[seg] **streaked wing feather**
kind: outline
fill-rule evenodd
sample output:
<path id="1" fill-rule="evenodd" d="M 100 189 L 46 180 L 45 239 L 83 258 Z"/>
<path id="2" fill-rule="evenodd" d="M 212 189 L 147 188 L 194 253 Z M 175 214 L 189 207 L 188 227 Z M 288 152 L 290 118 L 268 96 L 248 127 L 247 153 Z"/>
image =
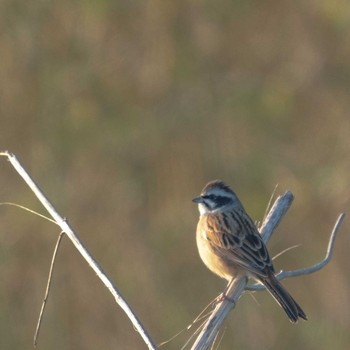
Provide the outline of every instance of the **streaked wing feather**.
<path id="1" fill-rule="evenodd" d="M 243 267 L 249 271 L 262 277 L 267 276 L 267 271 L 273 272 L 273 266 L 266 247 L 260 236 L 254 224 L 245 212 L 224 212 L 220 213 L 211 214 L 207 216 L 207 238 L 215 252 L 224 259 Z"/>

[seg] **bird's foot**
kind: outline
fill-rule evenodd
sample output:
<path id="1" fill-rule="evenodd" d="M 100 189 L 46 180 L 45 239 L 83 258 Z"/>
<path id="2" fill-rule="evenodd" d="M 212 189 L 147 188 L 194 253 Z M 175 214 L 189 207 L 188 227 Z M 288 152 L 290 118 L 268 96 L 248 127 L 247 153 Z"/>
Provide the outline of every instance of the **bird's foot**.
<path id="1" fill-rule="evenodd" d="M 226 300 L 230 302 L 235 305 L 235 301 L 234 299 L 227 296 L 225 292 L 221 293 L 214 301 L 214 304 L 222 303 L 225 299 Z"/>

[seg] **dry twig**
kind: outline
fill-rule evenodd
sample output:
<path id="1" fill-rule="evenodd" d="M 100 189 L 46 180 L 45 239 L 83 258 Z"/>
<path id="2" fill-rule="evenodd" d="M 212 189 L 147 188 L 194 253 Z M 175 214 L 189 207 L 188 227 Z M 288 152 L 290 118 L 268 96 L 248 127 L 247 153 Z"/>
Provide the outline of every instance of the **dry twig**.
<path id="1" fill-rule="evenodd" d="M 121 294 L 120 292 L 89 252 L 66 219 L 61 216 L 39 188 L 14 155 L 6 151 L 7 152 L 0 152 L 0 156 L 6 156 L 14 168 L 34 193 L 39 200 L 62 230 L 72 242 L 81 255 L 82 255 L 89 265 L 92 268 L 103 283 L 109 290 L 118 304 L 124 311 L 127 315 L 135 328 L 139 333 L 149 349 L 155 350 L 156 347 L 146 330 Z"/>
<path id="2" fill-rule="evenodd" d="M 62 231 L 59 235 L 58 239 L 57 240 L 52 258 L 49 273 L 48 280 L 43 301 L 38 320 L 33 343 L 35 348 L 37 346 L 37 342 L 40 330 L 43 317 L 49 294 L 51 286 L 53 271 L 56 259 L 57 254 L 64 232 Z"/>

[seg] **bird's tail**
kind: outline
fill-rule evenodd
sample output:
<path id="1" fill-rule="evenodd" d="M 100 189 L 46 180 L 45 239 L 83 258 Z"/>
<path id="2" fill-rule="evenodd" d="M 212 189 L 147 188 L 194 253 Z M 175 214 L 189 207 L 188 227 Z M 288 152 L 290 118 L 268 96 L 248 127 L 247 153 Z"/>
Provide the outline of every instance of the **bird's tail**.
<path id="1" fill-rule="evenodd" d="M 271 272 L 267 278 L 261 278 L 261 282 L 263 283 L 274 298 L 278 303 L 284 310 L 292 323 L 296 323 L 298 321 L 299 317 L 307 321 L 307 316 L 298 304 L 289 293 L 276 278 Z"/>

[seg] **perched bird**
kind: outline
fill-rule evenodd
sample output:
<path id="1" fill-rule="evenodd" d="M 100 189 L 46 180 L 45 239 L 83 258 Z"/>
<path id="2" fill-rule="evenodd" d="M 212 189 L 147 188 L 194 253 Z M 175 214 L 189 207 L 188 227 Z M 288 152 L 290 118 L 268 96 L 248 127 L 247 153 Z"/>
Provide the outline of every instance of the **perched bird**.
<path id="1" fill-rule="evenodd" d="M 238 276 L 244 276 L 251 277 L 264 284 L 267 289 L 278 303 L 284 310 L 292 323 L 298 322 L 298 318 L 307 319 L 306 315 L 299 305 L 276 278 L 274 268 L 267 249 L 255 225 L 236 195 L 224 182 L 217 180 L 207 183 L 199 197 L 194 198 L 193 202 L 198 203 L 200 215 L 196 233 L 197 244 L 200 256 L 206 266 L 217 275 L 229 281 Z"/>

